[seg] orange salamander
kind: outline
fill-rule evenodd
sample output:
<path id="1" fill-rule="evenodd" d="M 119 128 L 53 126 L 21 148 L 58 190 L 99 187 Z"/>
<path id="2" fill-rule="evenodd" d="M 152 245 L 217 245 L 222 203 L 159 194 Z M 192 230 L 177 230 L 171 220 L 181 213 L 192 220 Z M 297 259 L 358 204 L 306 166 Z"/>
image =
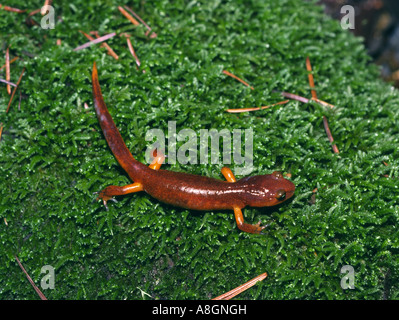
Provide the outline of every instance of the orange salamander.
<path id="1" fill-rule="evenodd" d="M 221 210 L 228 209 L 233 210 L 238 228 L 243 231 L 251 233 L 260 233 L 267 226 L 260 226 L 260 222 L 255 225 L 245 223 L 243 218 L 242 209 L 247 206 L 256 207 L 274 206 L 285 201 L 293 196 L 295 187 L 292 182 L 284 178 L 280 172 L 275 172 L 271 174 L 246 177 L 237 181 L 231 170 L 225 166 L 221 171 L 227 181 L 185 173 L 159 169 L 165 156 L 157 154 L 149 167 L 145 165 L 135 159 L 126 146 L 104 102 L 98 78 L 97 65 L 94 61 L 92 73 L 92 85 L 95 110 L 101 127 L 107 142 L 116 159 L 135 183 L 124 186 L 110 186 L 99 192 L 98 199 L 102 199 L 106 207 L 108 200 L 114 200 L 113 197 L 140 191 L 144 191 L 161 202 L 188 209 L 197 210 Z"/>

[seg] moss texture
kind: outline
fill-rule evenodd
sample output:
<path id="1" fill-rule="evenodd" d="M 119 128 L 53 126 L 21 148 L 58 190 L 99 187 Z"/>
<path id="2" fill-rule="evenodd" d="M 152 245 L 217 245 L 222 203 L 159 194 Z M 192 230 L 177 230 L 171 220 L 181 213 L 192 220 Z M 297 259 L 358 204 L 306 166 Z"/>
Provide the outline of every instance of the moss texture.
<path id="1" fill-rule="evenodd" d="M 52 265 L 55 270 L 55 289 L 42 290 L 48 299 L 150 299 L 144 292 L 154 299 L 208 299 L 229 290 L 266 271 L 267 279 L 240 295 L 240 299 L 393 299 L 399 296 L 398 170 L 399 116 L 399 93 L 378 79 L 378 70 L 372 65 L 361 42 L 328 17 L 314 3 L 297 0 L 207 1 L 132 1 L 128 3 L 159 35 L 155 38 L 146 37 L 144 26 L 134 27 L 118 10 L 119 1 L 75 1 L 55 7 L 55 30 L 26 25 L 26 15 L 0 10 L 0 35 L 1 57 L 9 45 L 11 57 L 20 56 L 11 66 L 11 79 L 15 82 L 24 66 L 26 71 L 9 112 L 5 113 L 9 97 L 3 85 L 0 89 L 0 120 L 4 127 L 0 148 L 0 298 L 5 299 L 39 299 L 15 261 L 16 254 L 38 286 L 44 274 L 39 273 L 43 265 Z M 231 212 L 194 212 L 161 204 L 144 193 L 118 197 L 119 203 L 109 203 L 110 211 L 94 201 L 93 193 L 109 185 L 123 185 L 131 182 L 116 161 L 106 143 L 93 110 L 90 73 L 93 61 L 97 62 L 104 98 L 132 154 L 143 163 L 147 144 L 145 133 L 154 127 L 167 131 L 168 121 L 176 121 L 177 129 L 254 129 L 254 174 L 265 174 L 277 170 L 290 174 L 297 188 L 294 199 L 279 207 L 266 209 L 244 209 L 245 221 L 271 223 L 265 235 L 251 235 L 238 231 Z M 305 61 L 307 55 L 311 59 L 319 98 L 337 106 L 333 110 L 313 103 L 303 104 L 295 101 L 257 112 L 234 115 L 225 113 L 226 108 L 251 107 L 270 104 L 283 100 L 274 90 L 282 90 L 310 97 Z M 117 33 L 108 43 L 119 56 L 117 61 L 98 45 L 79 51 L 72 50 L 88 40 L 79 31 L 99 30 L 100 34 Z M 221 164 L 194 165 L 177 163 L 163 168 L 221 178 Z M 355 289 L 342 289 L 340 269 L 350 264 L 355 270 Z M 137 69 L 121 32 L 129 32 L 142 66 Z M 327 117 L 340 154 L 334 154 L 323 127 L 322 116 Z M 8 6 L 35 10 L 35 1 L 9 1 Z M 249 82 L 254 90 L 223 74 L 221 70 L 228 70 Z M 22 99 L 18 110 L 19 91 Z"/>

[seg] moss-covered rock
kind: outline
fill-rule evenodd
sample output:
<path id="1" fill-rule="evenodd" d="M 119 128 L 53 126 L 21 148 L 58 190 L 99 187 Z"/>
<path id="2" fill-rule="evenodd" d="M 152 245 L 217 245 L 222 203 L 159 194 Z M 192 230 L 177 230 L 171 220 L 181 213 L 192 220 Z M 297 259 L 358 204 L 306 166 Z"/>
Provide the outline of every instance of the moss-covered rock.
<path id="1" fill-rule="evenodd" d="M 146 37 L 144 26 L 134 27 L 118 10 L 119 1 L 76 1 L 55 7 L 55 30 L 26 25 L 26 15 L 0 10 L 0 52 L 10 46 L 11 57 L 21 57 L 11 66 L 11 79 L 15 82 L 24 66 L 26 71 L 9 112 L 5 113 L 9 98 L 4 87 L 0 88 L 0 120 L 4 127 L 0 145 L 0 262 L 0 296 L 4 299 L 31 299 L 38 298 L 14 259 L 17 254 L 35 282 L 40 285 L 42 265 L 52 265 L 55 271 L 55 288 L 43 291 L 49 299 L 143 299 L 142 290 L 156 299 L 205 299 L 216 296 L 266 271 L 269 278 L 238 297 L 245 299 L 363 299 L 398 298 L 399 263 L 398 258 L 398 186 L 399 100 L 397 92 L 378 79 L 378 71 L 370 62 L 362 43 L 328 17 L 314 3 L 297 0 L 209 1 L 132 1 L 129 5 L 158 33 L 156 38 Z M 274 209 L 244 209 L 246 221 L 272 223 L 265 235 L 251 235 L 238 231 L 231 212 L 194 212 L 161 204 L 144 193 L 121 197 L 106 211 L 100 203 L 93 202 L 93 193 L 111 184 L 120 185 L 131 183 L 107 146 L 93 110 L 90 73 L 93 61 L 97 62 L 104 98 L 132 154 L 143 163 L 147 145 L 146 132 L 154 127 L 167 131 L 169 121 L 175 121 L 178 129 L 254 129 L 254 174 L 263 174 L 278 170 L 289 173 L 297 187 L 294 199 Z M 335 105 L 333 109 L 295 101 L 253 113 L 234 115 L 224 112 L 228 108 L 251 107 L 270 104 L 283 100 L 274 90 L 282 90 L 310 97 L 305 60 L 308 55 L 311 61 L 319 98 Z M 79 51 L 72 50 L 88 40 L 79 31 L 99 30 L 100 34 L 117 33 L 108 43 L 119 56 L 117 61 L 98 45 Z M 177 163 L 162 168 L 222 178 L 220 164 L 193 165 Z M 355 270 L 354 289 L 342 289 L 340 269 L 350 264 Z M 327 117 L 340 154 L 334 154 L 323 127 L 322 115 Z M 138 71 L 121 32 L 129 32 L 141 65 Z M 223 74 L 221 70 L 228 70 L 249 82 L 254 90 Z M 9 1 L 7 5 L 34 10 L 36 2 Z M 18 111 L 19 91 L 22 102 Z M 32 17 L 40 24 L 40 16 Z"/>

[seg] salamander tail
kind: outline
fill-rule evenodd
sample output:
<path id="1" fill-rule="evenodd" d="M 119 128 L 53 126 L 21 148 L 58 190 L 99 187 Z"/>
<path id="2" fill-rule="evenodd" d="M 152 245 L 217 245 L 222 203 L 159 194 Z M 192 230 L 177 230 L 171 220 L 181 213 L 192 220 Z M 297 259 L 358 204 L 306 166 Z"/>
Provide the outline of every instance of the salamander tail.
<path id="1" fill-rule="evenodd" d="M 106 106 L 104 101 L 99 83 L 96 62 L 93 63 L 92 78 L 92 85 L 94 105 L 97 117 L 107 142 L 117 161 L 133 180 L 139 182 L 140 172 L 145 165 L 139 162 L 134 158 L 125 144 Z"/>

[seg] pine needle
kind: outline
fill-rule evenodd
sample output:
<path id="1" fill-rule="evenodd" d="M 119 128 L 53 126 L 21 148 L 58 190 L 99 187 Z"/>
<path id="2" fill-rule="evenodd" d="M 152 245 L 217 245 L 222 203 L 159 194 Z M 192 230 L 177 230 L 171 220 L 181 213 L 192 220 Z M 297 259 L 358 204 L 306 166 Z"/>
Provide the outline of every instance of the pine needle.
<path id="1" fill-rule="evenodd" d="M 137 26 L 140 24 L 137 20 L 130 15 L 125 9 L 120 6 L 118 6 L 119 11 L 133 24 Z"/>
<path id="2" fill-rule="evenodd" d="M 47 12 L 47 6 L 51 5 L 52 1 L 50 0 L 45 0 L 44 5 L 42 7 L 40 13 L 41 11 L 41 15 L 45 15 Z"/>
<path id="3" fill-rule="evenodd" d="M 17 57 L 14 57 L 11 61 L 10 59 L 10 64 L 14 62 L 19 59 L 18 55 Z M 4 64 L 1 68 L 0 66 L 0 71 L 6 67 L 6 64 Z"/>
<path id="4" fill-rule="evenodd" d="M 100 47 L 103 47 L 107 49 L 108 54 L 115 58 L 117 61 L 119 58 L 117 54 L 116 54 L 108 44 L 104 42 L 105 43 L 102 43 Z M 78 31 L 80 32 L 85 36 L 91 41 L 94 41 L 95 39 L 93 37 L 86 33 L 80 30 Z M 95 35 L 98 40 L 100 37 L 98 33 L 99 32 L 94 32 Z"/>
<path id="5" fill-rule="evenodd" d="M 11 104 L 16 91 L 19 85 L 25 70 L 25 69 L 24 67 L 17 82 L 15 87 L 14 88 L 10 99 L 8 105 L 6 112 L 7 114 L 9 110 Z"/>
<path id="6" fill-rule="evenodd" d="M 255 89 L 246 82 L 235 75 L 226 70 L 223 70 L 223 73 L 239 81 L 245 85 L 249 87 L 253 90 Z"/>
<path id="7" fill-rule="evenodd" d="M 7 47 L 5 56 L 6 74 L 6 81 L 9 82 L 10 80 L 10 66 L 9 51 L 9 47 Z M 10 96 L 11 93 L 11 87 L 8 83 L 7 85 L 7 91 Z"/>
<path id="8" fill-rule="evenodd" d="M 109 34 L 108 34 L 99 38 L 95 39 L 73 49 L 73 51 L 76 51 L 84 49 L 91 46 L 91 45 L 103 42 L 109 39 L 110 38 L 114 37 L 117 34 L 114 32 Z"/>
<path id="9" fill-rule="evenodd" d="M 2 6 L 4 5 L 0 4 L 0 10 L 1 8 L 4 9 L 6 11 L 14 12 L 19 13 L 23 13 L 27 11 L 25 10 L 23 10 L 7 6 Z"/>
<path id="10" fill-rule="evenodd" d="M 124 6 L 124 8 L 134 15 L 147 29 L 146 36 L 149 34 L 150 34 L 150 38 L 154 38 L 157 37 L 157 34 L 154 32 L 151 33 L 152 29 L 145 21 L 130 8 L 128 6 Z"/>
<path id="11" fill-rule="evenodd" d="M 314 80 L 312 72 L 312 69 L 309 57 L 307 57 L 306 60 L 306 66 L 308 73 L 308 77 L 309 83 L 311 90 L 312 97 L 313 99 L 317 99 L 317 95 L 315 90 L 313 89 L 315 88 L 314 84 Z"/>
<path id="12" fill-rule="evenodd" d="M 254 111 L 266 109 L 277 105 L 280 105 L 288 103 L 291 100 L 285 100 L 271 105 L 259 107 L 249 108 L 230 109 L 225 110 L 230 113 L 238 113 Z"/>
<path id="13" fill-rule="evenodd" d="M 263 280 L 267 277 L 267 273 L 266 272 L 254 278 L 240 286 L 232 290 L 217 297 L 212 299 L 213 300 L 229 300 L 244 291 L 250 288 L 256 284 L 258 282 Z"/>
<path id="14" fill-rule="evenodd" d="M 26 276 L 28 280 L 36 292 L 42 300 L 47 300 L 47 299 L 43 293 L 41 291 L 35 284 L 25 269 L 20 261 L 16 255 L 15 258 L 19 266 Z"/>
<path id="15" fill-rule="evenodd" d="M 0 78 L 0 82 L 2 82 L 14 87 L 17 85 L 11 82 Z"/>
<path id="16" fill-rule="evenodd" d="M 127 43 L 129 50 L 135 59 L 137 66 L 140 67 L 141 63 L 136 54 L 129 37 L 127 37 Z"/>
<path id="17" fill-rule="evenodd" d="M 330 130 L 329 127 L 327 119 L 323 114 L 323 122 L 326 133 L 329 140 L 332 145 L 332 150 L 333 148 L 334 153 L 339 153 L 339 151 L 336 145 L 337 144 L 333 144 L 334 140 Z"/>

